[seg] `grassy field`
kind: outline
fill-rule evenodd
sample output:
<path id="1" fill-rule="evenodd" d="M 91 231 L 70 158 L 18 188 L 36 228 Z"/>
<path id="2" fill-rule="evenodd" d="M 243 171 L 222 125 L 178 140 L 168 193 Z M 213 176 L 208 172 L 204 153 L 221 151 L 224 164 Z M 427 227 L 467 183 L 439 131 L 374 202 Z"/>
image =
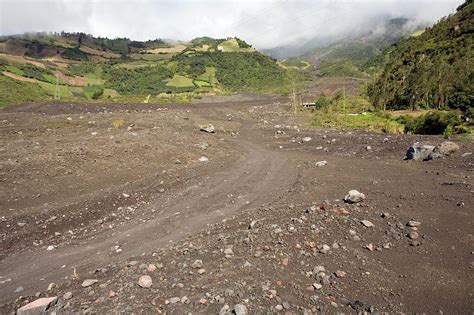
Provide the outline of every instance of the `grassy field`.
<path id="1" fill-rule="evenodd" d="M 156 54 L 174 54 L 182 52 L 187 47 L 184 45 L 183 45 L 180 44 L 169 47 L 161 47 L 148 50 L 146 50 L 147 53 Z"/>
<path id="2" fill-rule="evenodd" d="M 190 87 L 194 86 L 193 81 L 192 79 L 186 77 L 181 75 L 175 74 L 172 79 L 168 81 L 166 85 L 168 86 L 177 87 Z"/>

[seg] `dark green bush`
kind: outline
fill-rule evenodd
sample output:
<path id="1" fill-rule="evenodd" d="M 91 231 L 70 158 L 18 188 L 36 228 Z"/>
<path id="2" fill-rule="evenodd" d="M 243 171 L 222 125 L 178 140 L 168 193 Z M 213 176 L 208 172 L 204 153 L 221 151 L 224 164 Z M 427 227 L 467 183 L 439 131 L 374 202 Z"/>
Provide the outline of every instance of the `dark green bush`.
<path id="1" fill-rule="evenodd" d="M 73 60 L 81 61 L 85 61 L 89 59 L 88 56 L 88 54 L 84 52 L 79 49 L 79 46 L 77 46 L 73 48 L 68 48 L 61 53 L 62 57 Z"/>
<path id="2" fill-rule="evenodd" d="M 457 133 L 462 130 L 460 128 L 462 122 L 460 116 L 460 112 L 456 111 L 443 112 L 441 111 L 431 111 L 426 114 L 418 117 L 415 117 L 406 115 L 398 117 L 396 121 L 404 125 L 406 133 L 421 134 L 436 135 L 445 134 L 446 130 L 449 133 Z"/>

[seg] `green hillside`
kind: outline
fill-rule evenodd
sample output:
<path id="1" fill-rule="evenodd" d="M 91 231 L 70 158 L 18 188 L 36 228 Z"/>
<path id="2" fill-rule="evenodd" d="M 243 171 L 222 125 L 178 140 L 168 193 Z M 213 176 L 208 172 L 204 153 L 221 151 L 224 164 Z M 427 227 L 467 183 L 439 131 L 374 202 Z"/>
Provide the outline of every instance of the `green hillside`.
<path id="1" fill-rule="evenodd" d="M 419 34 L 423 30 L 415 30 L 416 26 L 408 25 L 409 20 L 405 18 L 396 18 L 387 21 L 379 27 L 384 30 L 380 32 L 375 31 L 353 38 L 345 38 L 329 45 L 318 48 L 303 56 L 314 65 L 319 73 L 324 76 L 343 76 L 363 78 L 367 78 L 375 72 L 381 67 L 380 59 L 384 50 L 388 48 L 402 38 L 411 36 L 414 33 Z"/>
<path id="2" fill-rule="evenodd" d="M 443 19 L 438 23 L 421 34 L 402 40 L 386 51 L 380 60 L 383 64 L 383 70 L 374 83 L 369 86 L 368 92 L 372 101 L 377 108 L 397 109 L 411 108 L 460 109 L 464 111 L 472 110 L 474 98 L 474 74 L 473 70 L 474 52 L 474 3 L 469 0 L 458 8 L 457 13 Z"/>
<path id="3" fill-rule="evenodd" d="M 273 59 L 257 51 L 244 41 L 238 38 L 216 39 L 205 37 L 195 39 L 188 43 L 174 43 L 157 40 L 142 42 L 133 41 L 125 38 L 107 39 L 80 33 L 40 34 L 33 36 L 9 36 L 0 38 L 0 76 L 4 87 L 11 87 L 11 93 L 6 96 L 8 88 L 2 89 L 0 96 L 0 107 L 26 101 L 52 99 L 58 89 L 61 100 L 87 101 L 139 101 L 160 102 L 162 98 L 176 97 L 189 99 L 204 94 L 218 94 L 239 91 L 270 92 L 287 93 L 295 79 L 304 79 L 303 70 L 289 69 L 280 65 Z"/>

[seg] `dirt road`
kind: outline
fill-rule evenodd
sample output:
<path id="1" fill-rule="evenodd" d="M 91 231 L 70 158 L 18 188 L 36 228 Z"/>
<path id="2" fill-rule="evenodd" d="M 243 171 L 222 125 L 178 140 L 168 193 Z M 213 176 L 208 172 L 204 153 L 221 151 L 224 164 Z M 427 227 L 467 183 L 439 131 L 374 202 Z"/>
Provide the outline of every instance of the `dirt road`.
<path id="1" fill-rule="evenodd" d="M 96 312 L 218 312 L 228 304 L 230 311 L 235 303 L 243 303 L 253 312 L 277 312 L 281 309 L 292 313 L 340 310 L 419 311 L 444 311 L 463 312 L 472 310 L 472 223 L 472 155 L 460 156 L 474 149 L 472 143 L 460 142 L 460 152 L 440 160 L 422 163 L 401 161 L 406 147 L 418 140 L 436 144 L 444 140 L 436 137 L 393 136 L 355 131 L 325 130 L 311 128 L 305 115 L 293 115 L 281 98 L 265 98 L 250 100 L 248 96 L 199 104 L 158 107 L 151 105 L 115 105 L 33 104 L 1 111 L 1 164 L 0 209 L 1 225 L 0 297 L 4 312 L 15 310 L 38 292 L 41 297 L 74 292 L 74 298 L 61 306 L 68 310 Z M 344 204 L 341 200 L 349 189 L 357 189 L 367 194 L 367 200 L 357 205 Z M 135 284 L 139 274 L 150 274 L 156 284 L 149 291 Z M 83 288 L 79 285 L 84 278 L 99 278 L 100 288 Z M 211 122 L 216 128 L 216 134 L 201 133 L 199 125 Z M 199 272 L 189 267 L 198 258 L 206 268 Z M 420 221 L 422 226 L 414 229 L 406 225 L 409 220 Z M 311 271 L 318 265 L 325 266 L 325 275 Z M 370 220 L 375 227 L 365 229 L 361 220 Z M 321 159 L 329 162 L 324 168 L 314 166 Z M 169 299 L 177 295 L 182 302 L 170 304 Z M 420 294 L 432 296 L 420 304 Z M 50 283 L 58 284 L 49 292 L 45 291 Z M 159 267 L 157 271 L 149 271 L 149 264 Z M 119 118 L 125 123 L 116 129 Z M 138 265 L 128 263 L 132 260 L 140 261 Z M 79 279 L 72 277 L 75 269 Z"/>

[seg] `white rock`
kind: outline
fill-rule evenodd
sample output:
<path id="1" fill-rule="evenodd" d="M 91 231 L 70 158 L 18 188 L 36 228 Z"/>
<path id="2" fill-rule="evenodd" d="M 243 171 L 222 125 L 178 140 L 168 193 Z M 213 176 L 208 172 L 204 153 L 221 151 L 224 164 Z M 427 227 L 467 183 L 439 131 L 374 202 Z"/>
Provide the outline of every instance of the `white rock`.
<path id="1" fill-rule="evenodd" d="M 315 166 L 318 167 L 322 167 L 327 165 L 328 163 L 328 162 L 324 160 L 325 161 L 320 161 L 315 163 Z"/>
<path id="2" fill-rule="evenodd" d="M 362 220 L 361 222 L 364 226 L 369 227 L 373 227 L 375 226 L 371 221 L 367 220 Z"/>
<path id="3" fill-rule="evenodd" d="M 356 190 L 350 190 L 346 196 L 344 197 L 344 201 L 348 203 L 357 203 L 362 201 L 367 198 L 366 197 L 363 193 L 361 193 Z"/>
<path id="4" fill-rule="evenodd" d="M 198 161 L 201 162 L 208 162 L 209 160 L 207 157 L 203 156 L 199 158 Z"/>
<path id="5" fill-rule="evenodd" d="M 303 137 L 302 140 L 304 142 L 308 142 L 312 140 L 312 138 L 310 137 Z"/>
<path id="6" fill-rule="evenodd" d="M 81 285 L 83 287 L 88 287 L 98 282 L 98 280 L 96 279 L 86 279 L 86 281 L 85 279 Z"/>

